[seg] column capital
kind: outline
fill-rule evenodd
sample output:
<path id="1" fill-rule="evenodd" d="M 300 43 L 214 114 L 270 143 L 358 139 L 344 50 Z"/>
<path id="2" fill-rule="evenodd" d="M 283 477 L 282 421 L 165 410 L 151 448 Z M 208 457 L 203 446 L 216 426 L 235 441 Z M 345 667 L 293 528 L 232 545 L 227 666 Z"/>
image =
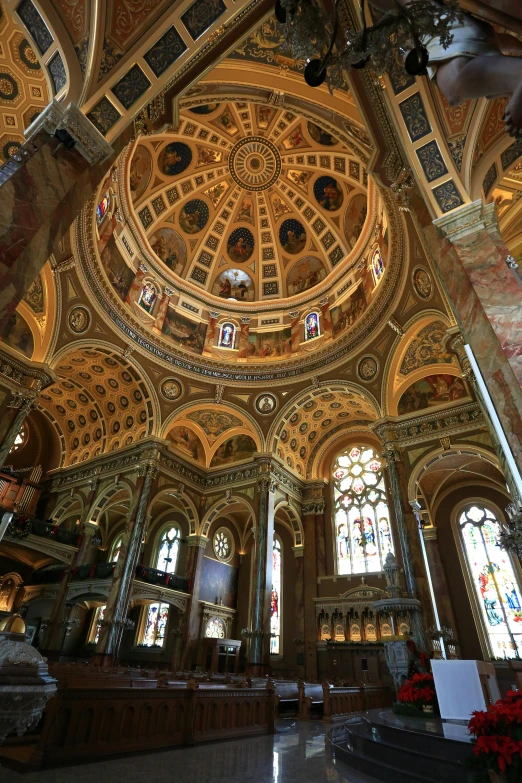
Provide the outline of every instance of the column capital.
<path id="1" fill-rule="evenodd" d="M 187 547 L 197 547 L 203 549 L 205 549 L 209 541 L 208 537 L 201 535 L 189 535 L 187 539 Z"/>
<path id="2" fill-rule="evenodd" d="M 275 479 L 269 475 L 265 475 L 257 478 L 257 485 L 260 491 L 267 491 L 273 493 L 275 492 L 277 487 L 277 483 Z"/>
<path id="3" fill-rule="evenodd" d="M 325 507 L 325 501 L 321 498 L 317 499 L 311 499 L 304 502 L 302 506 L 302 513 L 305 517 L 305 515 L 315 515 L 324 513 Z"/>
<path id="4" fill-rule="evenodd" d="M 438 535 L 438 531 L 436 527 L 426 527 L 422 529 L 422 535 L 425 541 L 437 540 Z"/>
<path id="5" fill-rule="evenodd" d="M 498 229 L 496 212 L 494 202 L 486 204 L 480 199 L 456 209 L 450 213 L 434 220 L 433 224 L 452 243 L 478 231 L 483 230 L 489 231 Z"/>
<path id="6" fill-rule="evenodd" d="M 26 394 L 19 392 L 12 392 L 12 398 L 8 404 L 7 408 L 17 409 L 23 411 L 29 412 L 33 406 L 35 401 L 35 396 Z"/>
<path id="7" fill-rule="evenodd" d="M 304 547 L 305 546 L 301 545 L 299 546 L 295 546 L 293 547 L 294 557 L 297 558 L 303 558 L 304 556 Z"/>
<path id="8" fill-rule="evenodd" d="M 94 165 L 102 161 L 113 153 L 113 149 L 103 136 L 72 101 L 66 108 L 54 98 L 51 103 L 44 109 L 27 129 L 24 135 L 28 141 L 34 139 L 42 130 L 51 136 L 55 136 L 57 132 L 64 131 L 74 140 L 76 148 L 90 165 Z"/>

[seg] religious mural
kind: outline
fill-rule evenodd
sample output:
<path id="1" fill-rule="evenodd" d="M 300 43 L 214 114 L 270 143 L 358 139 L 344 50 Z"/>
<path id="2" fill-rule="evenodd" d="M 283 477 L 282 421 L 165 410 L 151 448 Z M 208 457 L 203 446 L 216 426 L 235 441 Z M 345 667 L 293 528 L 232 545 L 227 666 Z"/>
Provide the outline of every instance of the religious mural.
<path id="1" fill-rule="evenodd" d="M 354 247 L 362 231 L 367 215 L 367 198 L 365 194 L 360 193 L 355 195 L 349 200 L 345 215 L 345 236 L 350 248 Z"/>
<path id="2" fill-rule="evenodd" d="M 127 266 L 117 246 L 114 235 L 112 235 L 100 255 L 102 264 L 111 285 L 120 299 L 124 302 L 134 279 L 135 272 Z"/>
<path id="3" fill-rule="evenodd" d="M 186 426 L 174 427 L 167 435 L 167 439 L 175 449 L 180 451 L 197 461 L 204 463 L 205 459 L 204 449 L 199 438 L 195 432 Z"/>
<path id="4" fill-rule="evenodd" d="M 283 147 L 287 150 L 291 150 L 303 148 L 310 147 L 310 144 L 303 132 L 301 125 L 297 126 L 299 127 L 293 129 L 289 135 L 283 140 Z"/>
<path id="5" fill-rule="evenodd" d="M 398 405 L 398 414 L 403 415 L 426 409 L 442 403 L 453 402 L 470 396 L 464 380 L 456 376 L 444 374 L 435 374 L 421 379 L 410 385 L 400 398 Z"/>
<path id="6" fill-rule="evenodd" d="M 324 280 L 327 275 L 327 272 L 321 260 L 313 257 L 306 257 L 295 263 L 288 273 L 287 278 L 287 294 L 291 296 L 301 293 L 315 286 Z"/>
<path id="7" fill-rule="evenodd" d="M 232 414 L 220 411 L 204 409 L 190 412 L 185 417 L 199 425 L 204 431 L 210 445 L 212 445 L 222 433 L 231 428 L 244 426 L 243 421 Z"/>
<path id="8" fill-rule="evenodd" d="M 152 173 L 152 157 L 149 149 L 142 145 L 138 145 L 131 161 L 129 176 L 129 184 L 132 201 L 135 202 L 143 195 L 149 183 Z"/>
<path id="9" fill-rule="evenodd" d="M 331 316 L 334 336 L 337 336 L 341 334 L 354 324 L 366 309 L 367 303 L 361 286 L 359 286 L 354 293 L 341 304 L 331 309 Z"/>
<path id="10" fill-rule="evenodd" d="M 179 234 L 171 228 L 164 227 L 157 230 L 152 234 L 149 241 L 152 249 L 165 265 L 175 273 L 181 275 L 183 272 L 187 258 L 187 249 L 185 243 Z"/>
<path id="11" fill-rule="evenodd" d="M 220 202 L 230 187 L 229 183 L 225 180 L 212 186 L 204 191 L 203 191 L 206 196 L 210 199 L 214 207 L 217 207 Z"/>
<path id="12" fill-rule="evenodd" d="M 291 328 L 285 328 L 281 330 L 269 333 L 261 333 L 249 334 L 247 349 L 248 358 L 254 359 L 271 360 L 283 358 L 290 356 L 292 348 L 291 332 Z"/>
<path id="13" fill-rule="evenodd" d="M 198 155 L 197 166 L 203 166 L 218 163 L 222 161 L 223 152 L 209 148 L 197 146 L 197 151 Z"/>
<path id="14" fill-rule="evenodd" d="M 216 279 L 212 289 L 212 293 L 219 297 L 227 299 L 232 298 L 245 301 L 254 301 L 255 297 L 255 289 L 254 284 L 250 276 L 242 270 L 236 269 L 229 269 L 221 273 Z"/>
<path id="15" fill-rule="evenodd" d="M 254 203 L 252 197 L 246 196 L 242 201 L 236 215 L 236 222 L 244 221 L 254 225 Z"/>
<path id="16" fill-rule="evenodd" d="M 193 113 L 199 115 L 208 115 L 213 113 L 222 105 L 218 102 L 214 102 L 193 107 L 189 109 Z"/>
<path id="17" fill-rule="evenodd" d="M 165 147 L 160 153 L 158 159 L 158 167 L 165 175 L 170 176 L 178 175 L 188 168 L 192 161 L 192 151 L 189 146 L 182 142 L 175 141 L 168 144 Z"/>
<path id="18" fill-rule="evenodd" d="M 192 234 L 197 233 L 203 229 L 207 223 L 209 218 L 209 209 L 206 203 L 200 199 L 194 199 L 187 202 L 181 209 L 179 217 L 179 222 L 180 226 L 185 233 Z"/>
<path id="19" fill-rule="evenodd" d="M 44 295 L 42 279 L 41 275 L 38 275 L 34 280 L 30 287 L 24 296 L 23 299 L 36 314 L 44 313 Z"/>
<path id="20" fill-rule="evenodd" d="M 330 176 L 321 176 L 315 181 L 313 190 L 315 198 L 318 204 L 329 211 L 336 211 L 340 209 L 343 203 L 343 194 L 340 183 L 334 178 Z"/>
<path id="21" fill-rule="evenodd" d="M 249 435 L 243 434 L 239 434 L 233 436 L 219 446 L 211 460 L 210 467 L 214 467 L 249 458 L 258 450 L 255 442 Z"/>
<path id="22" fill-rule="evenodd" d="M 237 592 L 239 573 L 239 569 L 236 568 L 205 555 L 203 561 L 203 571 L 200 588 L 200 600 L 216 604 L 221 601 L 225 607 L 236 608 L 237 602 Z"/>
<path id="23" fill-rule="evenodd" d="M 1 338 L 7 345 L 25 355 L 26 357 L 31 358 L 34 351 L 34 339 L 30 328 L 27 322 L 19 312 L 15 311 L 9 317 L 1 332 Z"/>
<path id="24" fill-rule="evenodd" d="M 291 212 L 291 208 L 278 196 L 274 195 L 271 199 L 271 203 L 275 219 L 277 220 L 283 215 Z"/>
<path id="25" fill-rule="evenodd" d="M 178 345 L 194 353 L 201 354 L 203 350 L 207 325 L 202 323 L 197 323 L 192 321 L 178 313 L 169 307 L 166 314 L 162 328 L 162 332 L 173 340 Z"/>
<path id="26" fill-rule="evenodd" d="M 400 368 L 400 373 L 405 376 L 422 366 L 439 363 L 446 363 L 450 364 L 454 361 L 451 355 L 444 349 L 443 344 L 447 328 L 443 322 L 439 321 L 434 321 L 421 329 L 409 346 L 403 359 Z"/>
<path id="27" fill-rule="evenodd" d="M 210 122 L 222 131 L 229 135 L 234 136 L 238 133 L 239 129 L 236 123 L 236 121 L 231 111 L 227 105 L 223 112 Z"/>
<path id="28" fill-rule="evenodd" d="M 283 220 L 279 230 L 279 238 L 281 245 L 285 251 L 293 255 L 297 255 L 304 250 L 306 242 L 306 231 L 301 222 L 293 218 Z"/>
<path id="29" fill-rule="evenodd" d="M 242 263 L 248 260 L 251 256 L 254 250 L 255 242 L 252 232 L 246 228 L 242 227 L 234 230 L 230 235 L 227 242 L 227 252 L 232 261 L 236 263 Z"/>
<path id="30" fill-rule="evenodd" d="M 256 112 L 257 124 L 259 129 L 268 129 L 273 119 L 277 112 L 275 108 L 267 106 L 261 105 L 256 104 Z"/>

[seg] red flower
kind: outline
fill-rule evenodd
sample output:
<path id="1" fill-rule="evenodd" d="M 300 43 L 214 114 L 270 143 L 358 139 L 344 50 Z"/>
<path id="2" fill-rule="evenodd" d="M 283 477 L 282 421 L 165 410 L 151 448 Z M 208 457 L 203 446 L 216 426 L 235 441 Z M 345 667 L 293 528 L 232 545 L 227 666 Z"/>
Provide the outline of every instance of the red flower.
<path id="1" fill-rule="evenodd" d="M 512 763 L 514 756 L 519 755 L 522 759 L 522 742 L 513 740 L 511 737 L 500 735 L 494 736 L 480 736 L 474 745 L 473 751 L 476 756 L 487 755 L 494 755 L 500 771 L 504 772 L 508 766 Z"/>

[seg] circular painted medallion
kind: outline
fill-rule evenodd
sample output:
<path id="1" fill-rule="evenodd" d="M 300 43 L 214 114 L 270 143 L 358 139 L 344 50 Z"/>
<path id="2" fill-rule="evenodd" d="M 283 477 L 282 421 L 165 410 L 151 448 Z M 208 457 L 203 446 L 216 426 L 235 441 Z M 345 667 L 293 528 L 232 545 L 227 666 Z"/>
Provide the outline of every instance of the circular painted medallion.
<path id="1" fill-rule="evenodd" d="M 189 146 L 181 142 L 170 142 L 161 152 L 158 159 L 158 166 L 161 172 L 166 175 L 171 176 L 179 174 L 188 168 L 192 160 L 192 152 Z"/>
<path id="2" fill-rule="evenodd" d="M 179 223 L 182 230 L 188 234 L 193 234 L 197 233 L 203 229 L 208 221 L 209 217 L 209 209 L 206 203 L 200 199 L 193 199 L 186 203 L 181 209 L 179 217 Z"/>
<path id="3" fill-rule="evenodd" d="M 213 103 L 209 103 L 196 106 L 189 108 L 191 112 L 198 115 L 207 115 L 212 113 L 216 111 L 219 107 L 221 103 L 215 102 Z"/>
<path id="4" fill-rule="evenodd" d="M 255 244 L 254 236 L 249 229 L 242 227 L 234 230 L 230 235 L 227 242 L 227 251 L 230 258 L 233 262 L 238 263 L 244 262 L 248 260 L 252 254 Z"/>
<path id="5" fill-rule="evenodd" d="M 293 255 L 297 255 L 305 249 L 306 241 L 306 231 L 303 225 L 297 219 L 292 218 L 284 220 L 279 229 L 279 238 L 281 245 L 286 252 Z"/>
<path id="6" fill-rule="evenodd" d="M 236 184 L 242 188 L 251 191 L 260 191 L 265 190 L 275 183 L 281 173 L 281 161 L 278 150 L 272 142 L 260 136 L 251 136 L 240 139 L 231 150 L 229 158 L 229 164 L 230 172 Z"/>
<path id="7" fill-rule="evenodd" d="M 341 208 L 343 201 L 343 193 L 339 182 L 334 178 L 330 176 L 321 176 L 315 181 L 313 190 L 316 201 L 320 206 L 329 211 L 336 211 Z"/>
<path id="8" fill-rule="evenodd" d="M 336 138 L 329 133 L 313 122 L 309 121 L 308 124 L 308 131 L 311 137 L 315 142 L 324 146 L 335 146 L 338 142 Z"/>
<path id="9" fill-rule="evenodd" d="M 167 378 L 161 383 L 160 390 L 163 397 L 169 401 L 173 401 L 179 398 L 182 394 L 183 390 L 181 385 L 179 381 L 173 378 Z"/>
<path id="10" fill-rule="evenodd" d="M 377 374 L 379 368 L 377 360 L 372 356 L 364 356 L 359 362 L 357 367 L 357 371 L 359 378 L 363 381 L 368 382 L 372 380 Z"/>
<path id="11" fill-rule="evenodd" d="M 427 300 L 431 298 L 433 291 L 433 286 L 431 277 L 427 270 L 421 267 L 417 267 L 413 272 L 412 277 L 415 290 L 418 296 L 422 299 Z"/>
<path id="12" fill-rule="evenodd" d="M 90 312 L 86 307 L 80 306 L 76 306 L 69 311 L 68 318 L 68 326 L 71 331 L 76 334 L 82 334 L 89 328 L 91 320 Z"/>
<path id="13" fill-rule="evenodd" d="M 255 401 L 255 408 L 257 412 L 263 415 L 270 415 L 276 410 L 277 406 L 277 399 L 273 394 L 265 393 L 258 396 Z"/>

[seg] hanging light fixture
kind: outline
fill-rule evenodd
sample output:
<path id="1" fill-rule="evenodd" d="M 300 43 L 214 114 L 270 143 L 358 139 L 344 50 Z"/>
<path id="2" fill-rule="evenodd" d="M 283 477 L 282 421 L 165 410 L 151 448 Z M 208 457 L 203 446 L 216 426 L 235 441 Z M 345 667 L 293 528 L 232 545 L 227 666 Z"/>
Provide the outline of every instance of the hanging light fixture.
<path id="1" fill-rule="evenodd" d="M 395 67 L 398 61 L 402 61 L 407 74 L 414 76 L 425 75 L 429 59 L 429 53 L 424 41 L 438 38 L 443 48 L 447 48 L 453 39 L 452 26 L 456 19 L 461 19 L 461 11 L 457 0 L 445 0 L 441 11 L 437 14 L 431 0 L 417 0 L 404 6 L 394 0 L 395 9 L 386 13 L 373 25 L 368 27 L 366 23 L 366 0 L 360 0 L 361 29 L 339 32 L 340 24 L 338 9 L 339 0 L 335 0 L 332 19 L 317 0 L 276 0 L 275 15 L 278 22 L 282 25 L 284 37 L 291 54 L 297 60 L 307 60 L 303 76 L 310 87 L 317 87 L 326 81 L 330 89 L 340 86 L 345 81 L 344 72 L 351 69 L 362 69 L 368 65 L 378 76 Z"/>

